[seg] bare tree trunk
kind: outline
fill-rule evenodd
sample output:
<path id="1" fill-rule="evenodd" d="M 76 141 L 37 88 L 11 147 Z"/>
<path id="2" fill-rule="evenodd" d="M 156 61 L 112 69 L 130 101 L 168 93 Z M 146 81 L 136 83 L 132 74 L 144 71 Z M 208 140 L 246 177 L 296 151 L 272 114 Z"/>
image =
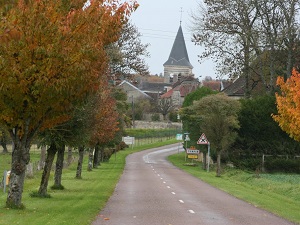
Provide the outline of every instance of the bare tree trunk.
<path id="1" fill-rule="evenodd" d="M 50 175 L 51 169 L 55 157 L 56 151 L 57 153 L 57 148 L 55 144 L 51 144 L 47 151 L 47 155 L 43 172 L 42 176 L 41 181 L 40 187 L 38 193 L 41 196 L 47 196 L 47 191 L 48 183 Z"/>
<path id="2" fill-rule="evenodd" d="M 216 176 L 219 177 L 221 176 L 221 153 L 222 152 L 218 151 L 217 156 L 217 167 Z"/>
<path id="3" fill-rule="evenodd" d="M 5 132 L 2 131 L 1 137 L 0 140 L 1 145 L 3 148 L 3 153 L 8 153 L 7 144 L 7 138 Z"/>
<path id="4" fill-rule="evenodd" d="M 74 178 L 80 179 L 83 177 L 81 176 L 82 172 L 83 159 L 84 155 L 84 146 L 80 146 L 78 150 L 79 154 L 78 163 L 76 173 L 76 177 Z"/>
<path id="5" fill-rule="evenodd" d="M 12 154 L 12 161 L 10 177 L 8 194 L 6 202 L 6 207 L 11 208 L 21 208 L 23 207 L 22 200 L 22 195 L 25 177 L 26 167 L 30 160 L 30 154 L 29 154 L 31 138 L 25 133 L 22 139 L 21 139 L 16 135 L 18 131 L 14 130 L 16 131 L 11 131 L 11 136 L 13 140 L 14 146 Z"/>
<path id="6" fill-rule="evenodd" d="M 72 162 L 72 155 L 73 151 L 72 153 L 72 147 L 69 146 L 68 148 L 68 152 L 67 165 L 69 166 Z"/>
<path id="7" fill-rule="evenodd" d="M 65 145 L 61 145 L 63 146 L 60 146 L 57 153 L 57 157 L 55 171 L 54 180 L 54 184 L 53 188 L 58 189 L 63 189 L 63 187 L 61 183 L 62 172 L 63 168 L 64 156 L 65 149 Z"/>
<path id="8" fill-rule="evenodd" d="M 41 146 L 41 153 L 40 157 L 39 166 L 38 165 L 39 170 L 43 169 L 45 165 L 46 154 L 47 150 L 46 152 L 46 146 L 42 145 L 44 146 Z"/>
<path id="9" fill-rule="evenodd" d="M 93 168 L 97 168 L 100 163 L 99 162 L 99 154 L 100 150 L 99 145 L 96 145 L 95 148 L 94 156 L 93 161 Z"/>
<path id="10" fill-rule="evenodd" d="M 100 158 L 101 162 L 104 162 L 104 146 L 100 146 Z"/>
<path id="11" fill-rule="evenodd" d="M 88 169 L 88 171 L 92 171 L 93 165 L 93 149 L 91 148 L 89 148 L 89 152 L 88 167 L 87 171 Z"/>

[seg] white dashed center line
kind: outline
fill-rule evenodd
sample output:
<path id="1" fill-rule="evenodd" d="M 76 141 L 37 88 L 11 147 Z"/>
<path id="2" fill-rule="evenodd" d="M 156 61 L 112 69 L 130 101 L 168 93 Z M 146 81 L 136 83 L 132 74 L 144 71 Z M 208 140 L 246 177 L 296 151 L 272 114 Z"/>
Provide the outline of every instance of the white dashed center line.
<path id="1" fill-rule="evenodd" d="M 187 210 L 192 214 L 196 213 L 192 210 Z"/>
<path id="2" fill-rule="evenodd" d="M 183 200 L 179 200 L 180 203 L 184 203 L 184 201 Z"/>
<path id="3" fill-rule="evenodd" d="M 174 195 L 177 193 L 174 192 L 170 192 Z"/>

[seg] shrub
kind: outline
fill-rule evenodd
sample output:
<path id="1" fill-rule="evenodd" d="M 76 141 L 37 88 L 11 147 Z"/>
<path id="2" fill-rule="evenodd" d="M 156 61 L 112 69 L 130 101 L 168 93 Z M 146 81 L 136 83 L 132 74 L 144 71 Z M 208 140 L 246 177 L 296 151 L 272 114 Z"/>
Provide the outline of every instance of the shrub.
<path id="1" fill-rule="evenodd" d="M 278 172 L 295 173 L 299 173 L 300 175 L 300 161 L 298 158 L 297 160 L 293 159 L 286 159 L 278 158 L 276 159 L 272 159 L 265 162 L 264 167 L 266 171 L 271 173 Z"/>
<path id="2" fill-rule="evenodd" d="M 160 117 L 159 114 L 156 113 L 152 115 L 151 118 L 152 121 L 160 121 Z"/>

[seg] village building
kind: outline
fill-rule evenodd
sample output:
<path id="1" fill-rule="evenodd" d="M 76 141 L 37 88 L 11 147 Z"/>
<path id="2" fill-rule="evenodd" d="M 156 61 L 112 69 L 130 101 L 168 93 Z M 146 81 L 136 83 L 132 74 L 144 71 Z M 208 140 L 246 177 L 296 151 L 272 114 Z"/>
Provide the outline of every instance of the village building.
<path id="1" fill-rule="evenodd" d="M 192 76 L 193 75 L 192 71 L 193 67 L 190 62 L 189 59 L 188 54 L 182 29 L 181 25 L 180 25 L 174 42 L 168 59 L 163 65 L 164 69 L 164 82 L 167 83 L 175 83 L 179 80 L 184 77 Z"/>

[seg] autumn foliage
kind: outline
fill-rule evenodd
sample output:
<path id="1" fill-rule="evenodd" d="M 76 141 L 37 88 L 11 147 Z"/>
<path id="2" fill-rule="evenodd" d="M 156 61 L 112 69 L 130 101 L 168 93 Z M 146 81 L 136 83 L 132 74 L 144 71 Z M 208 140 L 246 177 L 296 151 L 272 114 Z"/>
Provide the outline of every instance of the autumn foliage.
<path id="1" fill-rule="evenodd" d="M 68 1 L 54 0 L 50 1 L 42 0 L 18 0 L 16 1 L 4 1 L 0 2 L 1 21 L 0 26 L 0 124 L 7 129 L 14 143 L 14 151 L 12 155 L 12 163 L 10 185 L 7 201 L 7 207 L 21 206 L 21 199 L 26 167 L 30 159 L 29 151 L 32 139 L 37 131 L 54 127 L 69 120 L 74 109 L 84 103 L 87 98 L 96 94 L 102 86 L 101 81 L 107 79 L 108 65 L 108 57 L 106 53 L 106 46 L 118 40 L 123 26 L 128 20 L 131 13 L 136 9 L 137 5 L 135 1 L 109 0 L 76 0 Z"/>
<path id="2" fill-rule="evenodd" d="M 280 128 L 291 136 L 294 139 L 297 141 L 300 141 L 300 73 L 294 69 L 291 77 L 284 81 L 283 77 L 277 77 L 277 85 L 279 85 L 281 92 L 276 94 L 276 98 L 278 113 L 277 115 L 272 115 L 274 120 L 279 123 Z"/>

